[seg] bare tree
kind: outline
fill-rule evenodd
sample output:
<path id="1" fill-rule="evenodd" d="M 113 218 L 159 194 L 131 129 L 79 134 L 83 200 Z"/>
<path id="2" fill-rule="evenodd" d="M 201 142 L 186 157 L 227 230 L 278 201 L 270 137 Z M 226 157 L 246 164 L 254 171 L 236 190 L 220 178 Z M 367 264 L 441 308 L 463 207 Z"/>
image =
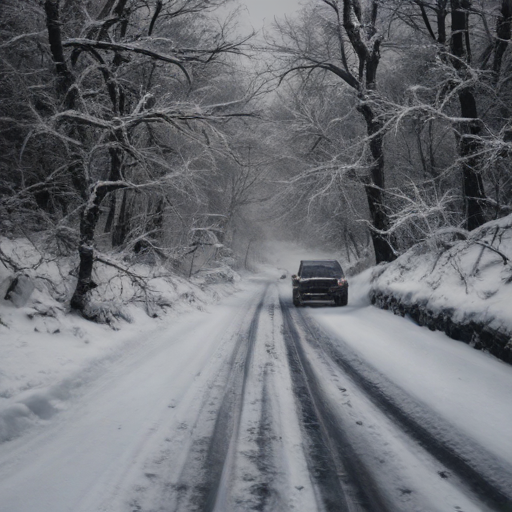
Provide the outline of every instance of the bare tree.
<path id="1" fill-rule="evenodd" d="M 265 214 L 274 222 L 282 225 L 283 236 L 310 245 L 320 246 L 333 251 L 339 250 L 348 240 L 351 246 L 355 239 L 361 257 L 359 246 L 366 245 L 367 224 L 360 221 L 368 218 L 368 207 L 364 187 L 364 180 L 358 176 L 365 171 L 365 156 L 368 150 L 365 141 L 366 125 L 353 106 L 353 99 L 347 90 L 329 82 L 325 82 L 320 75 L 310 77 L 307 84 L 289 84 L 279 95 L 269 109 L 270 120 L 266 129 L 272 141 L 267 144 L 267 154 L 272 156 L 275 171 L 271 177 L 273 198 Z M 371 247 L 369 256 L 364 255 L 367 262 L 373 260 Z"/>
<path id="2" fill-rule="evenodd" d="M 497 18 L 496 33 L 492 33 L 488 23 L 485 8 L 492 8 L 492 5 L 463 0 L 412 0 L 398 4 L 395 12 L 399 12 L 402 20 L 418 32 L 424 29 L 424 34 L 434 42 L 440 65 L 440 69 L 444 68 L 444 77 L 438 76 L 438 84 L 433 86 L 438 92 L 435 98 L 438 106 L 448 109 L 452 106 L 451 97 L 457 97 L 459 105 L 459 115 L 445 110 L 444 115 L 449 114 L 453 119 L 452 123 L 458 143 L 459 163 L 462 173 L 462 194 L 465 206 L 465 228 L 471 230 L 483 224 L 486 219 L 486 207 L 491 203 L 485 191 L 483 172 L 488 166 L 489 161 L 488 140 L 496 140 L 492 125 L 496 122 L 484 119 L 479 112 L 479 103 L 483 104 L 480 109 L 490 112 L 489 93 L 497 94 L 493 101 L 497 104 L 503 101 L 498 97 L 499 89 L 493 87 L 485 70 L 490 55 L 494 52 L 492 64 L 493 77 L 491 82 L 498 83 L 502 68 L 502 63 L 510 36 L 511 6 L 509 0 L 501 1 L 500 14 Z M 473 33 L 477 33 L 479 27 L 486 36 L 481 44 L 476 44 Z M 474 57 L 479 51 L 482 56 L 478 60 Z M 472 18 L 476 19 L 478 26 L 471 22 Z M 448 29 L 448 20 L 452 23 Z"/>
<path id="3" fill-rule="evenodd" d="M 385 179 L 384 152 L 383 144 L 384 136 L 384 121 L 379 112 L 379 99 L 377 89 L 377 71 L 380 64 L 382 36 L 377 27 L 379 2 L 375 0 L 362 3 L 358 0 L 323 0 L 319 3 L 325 8 L 317 8 L 314 13 L 315 22 L 310 21 L 313 10 L 298 23 L 287 20 L 277 23 L 276 27 L 280 34 L 281 40 L 272 42 L 270 46 L 274 52 L 282 57 L 287 69 L 281 75 L 281 81 L 289 74 L 302 72 L 302 76 L 305 80 L 312 71 L 327 73 L 335 77 L 353 90 L 357 98 L 357 109 L 364 119 L 370 156 L 367 174 L 362 177 L 370 214 L 372 229 L 372 238 L 377 262 L 393 260 L 396 256 L 385 232 L 388 228 L 388 219 L 384 203 Z"/>
<path id="4" fill-rule="evenodd" d="M 226 1 L 128 2 L 124 0 L 106 0 L 93 23 L 82 28 L 78 37 L 64 36 L 69 27 L 60 19 L 59 0 L 45 0 L 45 9 L 49 44 L 57 78 L 56 92 L 62 99 L 63 108 L 45 122 L 47 129 L 65 135 L 81 155 L 86 195 L 80 219 L 80 232 L 78 281 L 70 306 L 85 313 L 88 293 L 95 285 L 92 278 L 95 233 L 105 198 L 122 189 L 157 189 L 180 173 L 167 164 L 159 148 L 139 146 L 147 140 L 148 130 L 164 127 L 194 141 L 208 151 L 214 150 L 218 131 L 213 125 L 244 114 L 239 110 L 245 103 L 245 97 L 208 105 L 204 94 L 194 95 L 193 82 L 200 82 L 205 69 L 219 66 L 224 55 L 241 53 L 247 38 L 228 39 L 226 25 L 214 30 L 208 26 L 208 18 L 203 15 Z M 225 143 L 223 137 L 217 137 L 220 147 Z M 172 39 L 166 34 L 174 32 Z M 161 94 L 156 96 L 157 87 Z"/>

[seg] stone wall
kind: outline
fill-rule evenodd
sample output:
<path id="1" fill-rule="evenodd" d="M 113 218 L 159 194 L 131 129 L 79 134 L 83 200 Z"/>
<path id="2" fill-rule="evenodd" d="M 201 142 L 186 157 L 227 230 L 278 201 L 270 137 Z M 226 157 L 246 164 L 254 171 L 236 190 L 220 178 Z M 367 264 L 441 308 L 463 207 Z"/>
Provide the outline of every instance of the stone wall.
<path id="1" fill-rule="evenodd" d="M 371 290 L 370 297 L 372 304 L 382 309 L 389 310 L 400 316 L 409 315 L 418 325 L 427 327 L 433 331 L 437 330 L 443 332 L 453 339 L 467 343 L 475 349 L 487 351 L 507 363 L 512 364 L 512 333 L 498 330 L 486 324 L 479 323 L 467 317 L 460 323 L 453 320 L 454 309 L 445 309 L 435 312 L 428 309 L 425 302 L 407 303 L 399 297 L 381 292 L 377 290 Z"/>

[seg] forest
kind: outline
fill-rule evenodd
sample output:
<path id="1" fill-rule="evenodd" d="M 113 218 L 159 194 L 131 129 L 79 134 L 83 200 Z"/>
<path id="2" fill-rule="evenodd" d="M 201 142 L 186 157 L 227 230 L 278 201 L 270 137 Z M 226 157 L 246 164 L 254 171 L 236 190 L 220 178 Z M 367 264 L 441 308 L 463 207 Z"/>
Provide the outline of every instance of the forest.
<path id="1" fill-rule="evenodd" d="M 339 252 L 354 271 L 394 259 L 419 243 L 450 247 L 487 222 L 512 214 L 512 0 L 312 0 L 300 4 L 296 15 L 276 20 L 260 34 L 244 30 L 239 23 L 240 4 L 231 0 L 4 0 L 0 5 L 0 223 L 2 240 L 26 239 L 36 257 L 30 268 L 56 261 L 70 261 L 69 288 L 58 298 L 87 318 L 98 319 L 90 303 L 104 292 L 103 268 L 131 279 L 142 298 L 148 294 L 147 276 L 138 271 L 139 266 L 190 277 L 201 268 L 244 267 L 248 254 L 272 239 L 293 241 L 307 247 Z M 5 267 L 20 275 L 30 267 L 0 246 L 0 260 Z"/>

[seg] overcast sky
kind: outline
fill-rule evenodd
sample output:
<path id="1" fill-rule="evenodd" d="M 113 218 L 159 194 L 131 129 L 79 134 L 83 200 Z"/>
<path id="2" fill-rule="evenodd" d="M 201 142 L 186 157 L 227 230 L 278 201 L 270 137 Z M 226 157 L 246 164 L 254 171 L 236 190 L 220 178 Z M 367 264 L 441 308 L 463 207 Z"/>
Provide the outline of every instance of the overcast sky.
<path id="1" fill-rule="evenodd" d="M 281 17 L 285 15 L 291 15 L 298 11 L 300 7 L 300 0 L 239 0 L 239 3 L 246 6 L 248 12 L 246 18 L 246 22 L 257 30 L 261 29 L 263 25 L 270 25 L 273 21 L 275 17 Z"/>

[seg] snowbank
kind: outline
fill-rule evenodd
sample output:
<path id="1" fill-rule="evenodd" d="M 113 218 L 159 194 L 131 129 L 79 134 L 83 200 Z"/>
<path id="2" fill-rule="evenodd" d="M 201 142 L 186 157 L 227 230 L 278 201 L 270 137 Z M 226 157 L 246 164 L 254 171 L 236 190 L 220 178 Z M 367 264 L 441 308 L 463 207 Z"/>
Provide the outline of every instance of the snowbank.
<path id="1" fill-rule="evenodd" d="M 466 239 L 449 243 L 438 240 L 436 244 L 419 244 L 393 262 L 374 268 L 371 283 L 370 297 L 373 303 L 385 309 L 391 309 L 398 314 L 410 314 L 417 322 L 430 328 L 443 331 L 453 338 L 469 343 L 476 348 L 485 349 L 504 360 L 512 363 L 512 215 L 489 223 L 468 234 Z"/>
<path id="2" fill-rule="evenodd" d="M 168 325 L 180 314 L 193 310 L 203 310 L 224 296 L 236 291 L 240 277 L 229 268 L 221 266 L 199 272 L 191 281 L 161 268 L 138 265 L 129 266 L 130 272 L 143 278 L 144 287 L 138 285 L 137 280 L 109 265 L 96 265 L 95 282 L 104 283 L 95 290 L 92 306 L 104 320 L 104 324 L 90 322 L 68 311 L 67 305 L 75 283 L 73 272 L 77 262 L 72 258 L 53 258 L 39 253 L 37 247 L 26 240 L 12 240 L 0 238 L 1 255 L 7 265 L 0 263 L 0 442 L 16 437 L 27 427 L 46 421 L 61 409 L 66 407 L 66 403 L 83 385 L 108 368 L 112 362 L 120 358 L 133 346 L 151 342 L 154 333 Z M 4 299 L 16 276 L 22 276 L 22 285 L 9 294 L 10 300 Z M 18 268 L 14 271 L 10 262 Z"/>

